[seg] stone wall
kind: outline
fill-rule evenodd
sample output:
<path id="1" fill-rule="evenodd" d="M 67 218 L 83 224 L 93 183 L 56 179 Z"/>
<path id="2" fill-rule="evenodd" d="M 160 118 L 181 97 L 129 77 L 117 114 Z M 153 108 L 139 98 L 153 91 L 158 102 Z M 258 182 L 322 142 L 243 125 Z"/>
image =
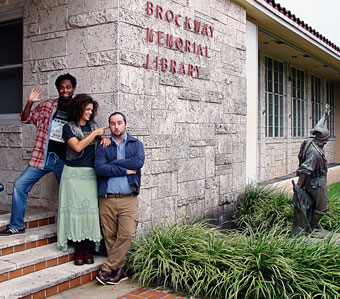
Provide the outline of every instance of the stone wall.
<path id="1" fill-rule="evenodd" d="M 216 218 L 222 223 L 234 208 L 238 196 L 245 188 L 246 86 L 245 62 L 246 56 L 245 40 L 246 20 L 245 10 L 232 1 L 206 0 L 159 0 L 150 2 L 139 0 L 44 0 L 16 1 L 8 0 L 0 4 L 0 12 L 24 5 L 24 85 L 23 94 L 25 101 L 31 88 L 36 85 L 44 85 L 46 97 L 57 97 L 54 82 L 59 74 L 69 72 L 78 78 L 77 92 L 89 93 L 99 102 L 100 110 L 97 119 L 100 125 L 106 124 L 108 115 L 118 109 L 127 115 L 129 132 L 144 142 L 146 156 L 146 162 L 142 172 L 142 189 L 139 197 L 140 231 L 156 224 L 199 217 Z M 10 203 L 12 183 L 26 165 L 33 145 L 34 127 L 28 125 L 0 126 L 0 154 L 6 163 L 1 163 L 0 178 L 5 185 L 7 193 L 0 194 L 0 202 Z M 40 205 L 51 209 L 57 207 L 57 185 L 52 174 L 35 186 L 30 194 L 28 205 Z M 190 42 L 191 48 L 179 50 L 181 44 L 177 38 Z M 166 46 L 166 34 L 174 36 L 174 47 Z M 153 42 L 147 39 L 147 28 L 153 29 Z M 162 7 L 162 20 L 159 14 L 155 13 L 157 6 Z M 156 70 L 156 56 L 159 56 L 159 66 Z M 189 25 L 184 22 L 187 16 Z M 201 28 L 195 32 L 199 23 Z M 151 14 L 151 3 L 154 10 Z"/>

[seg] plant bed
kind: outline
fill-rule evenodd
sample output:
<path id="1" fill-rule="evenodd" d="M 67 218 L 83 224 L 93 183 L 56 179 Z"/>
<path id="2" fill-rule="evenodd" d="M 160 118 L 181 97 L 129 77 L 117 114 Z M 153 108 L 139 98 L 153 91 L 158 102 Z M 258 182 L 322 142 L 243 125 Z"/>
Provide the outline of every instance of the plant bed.
<path id="1" fill-rule="evenodd" d="M 129 270 L 143 286 L 156 285 L 185 293 L 196 298 L 318 298 L 336 298 L 340 296 L 340 260 L 339 249 L 331 235 L 324 239 L 300 238 L 291 237 L 291 229 L 293 209 L 290 196 L 272 189 L 249 186 L 235 216 L 238 229 L 223 231 L 204 222 L 190 223 L 192 224 L 179 223 L 164 227 L 156 227 L 150 234 L 138 237 L 134 243 L 128 259 Z M 330 217 L 323 222 L 324 228 L 336 228 L 338 221 L 334 216 L 338 211 L 335 205 L 330 204 Z M 332 196 L 330 201 L 337 201 L 338 197 Z"/>

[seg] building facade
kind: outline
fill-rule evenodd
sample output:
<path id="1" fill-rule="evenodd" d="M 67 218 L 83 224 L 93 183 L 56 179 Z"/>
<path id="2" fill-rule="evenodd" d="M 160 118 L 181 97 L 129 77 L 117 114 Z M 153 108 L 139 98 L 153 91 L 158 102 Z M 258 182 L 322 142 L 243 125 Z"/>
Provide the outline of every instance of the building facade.
<path id="1" fill-rule="evenodd" d="M 340 54 L 340 49 L 316 30 L 275 1 L 271 0 L 257 0 L 255 1 L 236 1 L 245 7 L 247 14 L 247 77 L 248 109 L 247 118 L 248 122 L 247 133 L 247 180 L 254 182 L 264 182 L 294 173 L 298 164 L 297 156 L 302 141 L 309 136 L 310 131 L 321 117 L 326 103 L 330 105 L 332 110 L 328 124 L 331 136 L 325 149 L 327 158 L 329 163 L 339 163 L 339 146 L 335 137 L 339 131 L 339 109 L 337 104 L 340 99 L 340 66 L 339 62 Z M 256 108 L 257 114 L 253 115 Z"/>
<path id="2" fill-rule="evenodd" d="M 340 65 L 338 52 L 319 43 L 315 38 L 302 31 L 300 37 L 305 43 L 296 41 L 297 29 L 293 30 L 287 17 L 266 1 L 226 0 L 53 0 L 6 0 L 0 2 L 0 22 L 3 40 L 8 38 L 0 68 L 0 87 L 8 87 L 2 95 L 0 117 L 0 180 L 5 186 L 5 192 L 0 193 L 0 204 L 10 204 L 13 183 L 27 164 L 34 143 L 35 127 L 20 124 L 18 119 L 32 86 L 41 85 L 46 89 L 45 98 L 55 98 L 57 94 L 54 83 L 58 75 L 69 72 L 78 79 L 77 93 L 90 93 L 99 103 L 98 124 L 105 125 L 111 112 L 119 110 L 127 115 L 129 132 L 143 141 L 146 152 L 146 162 L 142 172 L 142 189 L 139 197 L 140 231 L 156 224 L 200 217 L 225 221 L 236 206 L 237 200 L 248 182 L 261 182 L 290 173 L 296 169 L 298 148 L 324 108 L 324 103 L 328 102 L 336 109 L 331 120 L 332 138 L 327 147 L 329 162 L 337 162 L 336 135 L 338 125 L 336 106 L 339 84 L 337 69 Z M 56 209 L 58 204 L 58 187 L 52 174 L 41 180 L 30 192 L 28 205 Z M 310 56 L 311 64 L 302 63 L 301 53 Z M 278 22 L 277 26 L 271 26 L 271 22 Z"/>

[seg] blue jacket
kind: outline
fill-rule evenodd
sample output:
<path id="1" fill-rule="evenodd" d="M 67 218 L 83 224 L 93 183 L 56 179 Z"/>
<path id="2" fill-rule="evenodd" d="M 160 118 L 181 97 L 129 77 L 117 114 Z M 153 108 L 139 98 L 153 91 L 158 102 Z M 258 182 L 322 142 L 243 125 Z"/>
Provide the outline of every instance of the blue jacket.
<path id="1" fill-rule="evenodd" d="M 139 194 L 141 182 L 141 169 L 145 160 L 145 155 L 142 142 L 128 134 L 127 137 L 125 151 L 125 159 L 121 159 L 117 160 L 117 146 L 113 141 L 109 146 L 105 148 L 101 145 L 98 145 L 95 157 L 95 169 L 98 179 L 98 196 L 105 197 L 109 178 L 116 177 L 127 176 L 129 184 L 135 193 Z M 136 174 L 127 175 L 127 169 L 133 170 L 137 170 Z"/>

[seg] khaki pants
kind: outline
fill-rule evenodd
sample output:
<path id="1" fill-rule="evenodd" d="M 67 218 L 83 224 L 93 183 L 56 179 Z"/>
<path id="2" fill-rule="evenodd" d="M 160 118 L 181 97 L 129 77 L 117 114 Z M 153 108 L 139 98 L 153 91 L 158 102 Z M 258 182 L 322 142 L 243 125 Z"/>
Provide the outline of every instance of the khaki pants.
<path id="1" fill-rule="evenodd" d="M 137 223 L 137 213 L 138 207 L 137 196 L 127 196 L 120 198 L 108 198 L 100 197 L 99 199 L 101 224 L 104 236 L 105 244 L 108 256 L 104 262 L 102 268 L 102 270 L 110 272 L 124 266 L 126 262 L 126 255 L 132 242 L 132 240 L 135 235 Z"/>

